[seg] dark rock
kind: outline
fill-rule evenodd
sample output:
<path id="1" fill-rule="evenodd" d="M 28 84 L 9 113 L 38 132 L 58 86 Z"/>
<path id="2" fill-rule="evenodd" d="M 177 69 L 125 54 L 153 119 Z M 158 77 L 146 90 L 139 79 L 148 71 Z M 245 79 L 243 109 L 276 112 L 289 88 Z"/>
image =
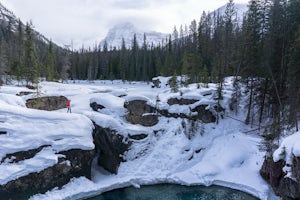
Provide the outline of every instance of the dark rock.
<path id="1" fill-rule="evenodd" d="M 152 88 L 157 87 L 155 88 L 160 88 L 161 86 L 161 81 L 158 79 L 152 79 Z"/>
<path id="2" fill-rule="evenodd" d="M 149 127 L 149 126 L 153 126 L 157 124 L 158 122 L 158 116 L 155 114 L 141 115 L 143 116 L 137 115 L 135 115 L 129 114 L 125 116 L 126 120 L 133 124 L 138 124 Z"/>
<path id="3" fill-rule="evenodd" d="M 284 168 L 285 163 L 283 160 L 277 161 L 279 162 L 274 162 L 272 158 L 267 158 L 264 162 L 260 171 L 261 176 L 271 184 L 272 186 L 277 187 L 279 186 L 280 181 L 285 175 L 282 170 L 283 166 Z"/>
<path id="4" fill-rule="evenodd" d="M 21 151 L 10 154 L 8 154 L 4 157 L 1 159 L 0 163 L 2 163 L 7 159 L 11 160 L 8 162 L 11 163 L 15 163 L 23 160 L 32 158 L 33 157 L 45 147 L 51 146 L 49 145 L 42 145 L 44 146 L 40 146 L 39 148 L 27 150 L 28 151 Z"/>
<path id="5" fill-rule="evenodd" d="M 90 102 L 90 106 L 94 111 L 98 111 L 98 109 L 101 109 L 106 108 L 104 106 L 96 103 L 97 102 L 92 102 L 91 104 Z"/>
<path id="6" fill-rule="evenodd" d="M 25 86 L 29 89 L 36 90 L 38 88 L 35 86 L 31 85 L 27 85 Z"/>
<path id="7" fill-rule="evenodd" d="M 158 115 L 155 113 L 158 113 L 163 116 L 167 117 L 180 118 L 186 118 L 192 120 L 200 120 L 205 123 L 209 123 L 217 121 L 216 120 L 216 118 L 211 111 L 206 109 L 207 105 L 200 105 L 191 110 L 192 112 L 196 112 L 199 114 L 191 116 L 190 116 L 183 113 L 169 113 L 169 111 L 164 109 L 165 110 L 160 110 L 153 107 L 147 104 L 147 102 L 143 100 L 132 100 L 134 101 L 127 102 L 123 105 L 129 112 L 125 117 L 127 121 L 128 121 L 133 124 L 139 124 L 145 126 L 153 126 L 157 124 L 158 122 Z M 175 103 L 173 102 L 180 103 L 189 103 L 196 102 L 196 100 L 184 100 L 180 101 L 180 100 L 173 98 L 175 99 L 170 100 L 170 103 Z"/>
<path id="8" fill-rule="evenodd" d="M 153 107 L 147 104 L 147 102 L 143 100 L 132 100 L 134 101 L 126 102 L 124 105 L 124 106 L 130 113 L 130 114 L 134 115 L 141 116 L 146 113 L 154 113 L 156 109 Z"/>
<path id="9" fill-rule="evenodd" d="M 61 109 L 66 107 L 68 99 L 66 97 L 62 96 L 50 96 L 46 97 L 41 97 L 32 99 L 28 99 L 26 103 L 26 106 L 29 108 L 37 109 L 41 110 L 45 110 L 49 111 Z"/>
<path id="10" fill-rule="evenodd" d="M 215 122 L 216 120 L 216 118 L 211 111 L 206 109 L 206 107 L 209 105 L 200 105 L 198 106 L 193 109 L 192 108 L 192 112 L 196 112 L 198 113 L 196 117 L 196 118 L 201 120 L 204 123 L 208 123 Z"/>
<path id="11" fill-rule="evenodd" d="M 127 121 L 128 121 L 133 124 L 140 124 L 144 126 L 152 126 L 158 123 L 158 116 L 155 114 L 154 114 L 156 110 L 155 108 L 147 104 L 147 102 L 143 100 L 132 100 L 134 101 L 126 102 L 124 105 L 124 106 L 129 112 L 125 117 Z"/>
<path id="12" fill-rule="evenodd" d="M 0 131 L 0 135 L 3 135 L 8 133 L 5 131 Z"/>
<path id="13" fill-rule="evenodd" d="M 193 99 L 189 99 L 179 98 L 181 99 L 175 98 L 170 98 L 167 103 L 170 105 L 176 105 L 174 104 L 183 105 L 189 105 L 194 103 L 198 101 L 198 100 Z"/>
<path id="14" fill-rule="evenodd" d="M 277 161 L 279 162 L 274 162 L 272 158 L 267 158 L 264 162 L 260 171 L 261 176 L 271 185 L 277 195 L 281 196 L 284 200 L 299 199 L 300 199 L 300 165 L 298 156 L 293 158 L 293 163 L 291 167 L 293 179 L 289 178 L 290 177 L 285 177 L 286 173 L 281 169 L 287 164 L 284 160 Z"/>
<path id="15" fill-rule="evenodd" d="M 126 142 L 123 136 L 118 134 L 117 131 L 109 129 L 110 128 L 104 128 L 94 123 L 93 137 L 96 150 L 99 154 L 98 159 L 98 165 L 101 166 L 108 171 L 112 173 L 117 174 L 121 162 L 125 161 L 123 157 L 124 152 L 125 152 L 130 148 L 131 144 L 131 142 Z"/>
<path id="16" fill-rule="evenodd" d="M 35 93 L 33 92 L 26 91 L 22 91 L 18 94 L 16 95 L 19 96 L 23 96 Z"/>
<path id="17" fill-rule="evenodd" d="M 0 198 L 3 199 L 19 200 L 20 199 L 28 199 L 32 195 L 38 193 L 44 193 L 49 190 L 55 187 L 61 187 L 69 182 L 71 178 L 76 177 L 84 176 L 91 179 L 91 165 L 94 155 L 94 150 L 89 150 L 85 151 L 85 150 L 74 149 L 58 153 L 65 155 L 65 158 L 60 158 L 58 163 L 39 172 L 31 173 L 25 176 L 9 182 L 4 185 L 0 185 Z"/>
<path id="18" fill-rule="evenodd" d="M 127 136 L 131 139 L 136 140 L 143 140 L 144 139 L 149 135 L 145 134 L 139 134 L 137 135 L 131 135 Z"/>

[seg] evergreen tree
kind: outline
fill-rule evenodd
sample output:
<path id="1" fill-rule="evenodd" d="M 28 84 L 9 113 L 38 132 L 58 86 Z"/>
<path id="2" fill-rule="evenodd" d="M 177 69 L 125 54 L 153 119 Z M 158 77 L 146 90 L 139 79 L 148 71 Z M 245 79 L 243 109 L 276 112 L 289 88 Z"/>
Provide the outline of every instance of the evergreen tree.
<path id="1" fill-rule="evenodd" d="M 22 79 L 24 71 L 24 56 L 25 52 L 24 47 L 24 34 L 22 25 L 23 25 L 21 21 L 19 19 L 18 23 L 18 27 L 17 44 L 16 50 L 17 52 L 17 56 L 16 56 L 13 68 L 13 74 L 17 77 L 15 78 L 19 81 Z"/>
<path id="2" fill-rule="evenodd" d="M 28 85 L 29 81 L 30 82 L 33 84 L 38 84 L 39 80 L 38 81 L 39 75 L 39 64 L 38 57 L 35 46 L 34 41 L 34 37 L 32 31 L 31 24 L 27 23 L 25 31 L 26 35 L 25 48 L 24 70 L 25 79 Z"/>
<path id="3" fill-rule="evenodd" d="M 49 46 L 48 52 L 46 58 L 45 66 L 46 72 L 46 80 L 50 81 L 57 80 L 59 78 L 57 70 L 55 66 L 55 58 L 54 54 L 52 41 L 50 41 Z"/>

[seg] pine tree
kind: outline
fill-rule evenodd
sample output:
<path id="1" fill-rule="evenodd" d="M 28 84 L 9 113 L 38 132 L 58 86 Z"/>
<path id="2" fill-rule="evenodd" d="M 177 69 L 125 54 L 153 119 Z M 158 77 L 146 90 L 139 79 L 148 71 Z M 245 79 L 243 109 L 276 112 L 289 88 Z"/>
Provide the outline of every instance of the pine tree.
<path id="1" fill-rule="evenodd" d="M 128 79 L 127 68 L 127 58 L 126 60 L 127 55 L 127 51 L 125 41 L 123 37 L 122 39 L 122 43 L 120 53 L 119 69 L 120 71 L 121 78 L 124 82 L 125 81 L 127 77 Z"/>
<path id="2" fill-rule="evenodd" d="M 34 42 L 34 37 L 32 31 L 31 24 L 27 23 L 25 33 L 26 33 L 25 50 L 24 69 L 25 81 L 26 79 L 27 85 L 30 81 L 33 84 L 38 84 L 39 80 L 38 81 L 39 75 L 39 64 L 38 57 L 35 46 Z"/>
<path id="3" fill-rule="evenodd" d="M 48 52 L 46 56 L 45 69 L 46 67 L 46 80 L 50 81 L 57 80 L 58 78 L 58 73 L 55 66 L 55 59 L 53 50 L 53 46 L 52 41 L 50 41 L 49 46 Z"/>
<path id="4" fill-rule="evenodd" d="M 21 21 L 19 19 L 18 24 L 18 28 L 17 43 L 16 52 L 17 50 L 17 55 L 15 59 L 13 71 L 13 74 L 17 77 L 15 78 L 19 81 L 22 79 L 24 71 L 24 56 L 25 52 L 24 47 L 24 38 L 23 25 Z"/>

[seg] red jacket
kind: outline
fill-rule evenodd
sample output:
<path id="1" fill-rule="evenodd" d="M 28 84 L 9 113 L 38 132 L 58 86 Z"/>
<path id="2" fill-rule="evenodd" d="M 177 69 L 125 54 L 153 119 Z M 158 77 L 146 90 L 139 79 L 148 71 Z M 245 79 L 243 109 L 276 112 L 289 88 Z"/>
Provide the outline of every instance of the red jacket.
<path id="1" fill-rule="evenodd" d="M 70 104 L 71 100 L 68 100 L 67 103 L 67 107 L 70 107 Z"/>

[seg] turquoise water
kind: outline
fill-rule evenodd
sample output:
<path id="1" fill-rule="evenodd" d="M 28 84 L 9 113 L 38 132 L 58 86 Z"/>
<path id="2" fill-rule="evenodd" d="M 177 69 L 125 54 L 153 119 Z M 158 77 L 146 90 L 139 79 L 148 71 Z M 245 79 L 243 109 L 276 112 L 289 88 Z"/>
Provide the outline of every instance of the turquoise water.
<path id="1" fill-rule="evenodd" d="M 169 184 L 164 184 L 162 185 L 143 186 L 140 188 L 135 188 L 131 187 L 110 191 L 96 197 L 91 198 L 88 200 L 258 200 L 258 198 L 252 196 L 246 193 L 228 188 L 219 186 L 203 187 L 205 186 L 184 186 Z"/>

